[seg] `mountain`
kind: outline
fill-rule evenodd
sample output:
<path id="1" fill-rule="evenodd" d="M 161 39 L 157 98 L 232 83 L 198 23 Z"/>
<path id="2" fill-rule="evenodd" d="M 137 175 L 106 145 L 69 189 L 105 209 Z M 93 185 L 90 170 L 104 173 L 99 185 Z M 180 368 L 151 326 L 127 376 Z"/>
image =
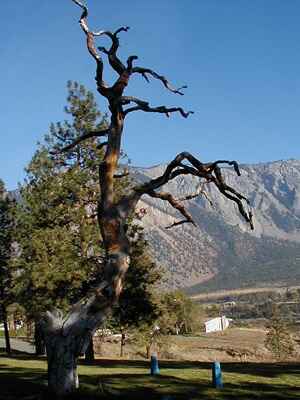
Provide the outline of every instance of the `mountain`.
<path id="1" fill-rule="evenodd" d="M 255 230 L 251 231 L 246 223 L 240 217 L 235 204 L 219 194 L 213 186 L 208 184 L 205 188 L 212 205 L 203 196 L 185 203 L 197 224 L 197 228 L 186 223 L 168 230 L 164 227 L 181 218 L 166 202 L 145 196 L 138 206 L 147 208 L 147 213 L 143 220 L 154 257 L 158 263 L 165 267 L 168 272 L 168 287 L 190 288 L 188 292 L 193 293 L 205 290 L 228 289 L 258 286 L 300 284 L 300 160 L 289 160 L 249 165 L 241 165 L 241 177 L 237 176 L 231 168 L 224 168 L 224 173 L 227 183 L 248 197 L 253 207 Z M 198 182 L 196 177 L 180 176 L 163 188 L 178 197 L 195 192 Z M 144 181 L 162 174 L 167 166 L 159 165 L 151 168 L 133 168 L 133 176 L 136 181 Z"/>

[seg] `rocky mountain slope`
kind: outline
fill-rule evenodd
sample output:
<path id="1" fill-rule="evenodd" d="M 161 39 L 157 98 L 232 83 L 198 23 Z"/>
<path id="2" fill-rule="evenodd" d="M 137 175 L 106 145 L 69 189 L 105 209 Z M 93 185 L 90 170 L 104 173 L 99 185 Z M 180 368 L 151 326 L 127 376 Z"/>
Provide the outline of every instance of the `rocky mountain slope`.
<path id="1" fill-rule="evenodd" d="M 147 208 L 147 214 L 143 220 L 155 259 L 168 270 L 168 283 L 170 287 L 191 287 L 191 292 L 197 292 L 201 289 L 207 290 L 224 289 L 252 286 L 261 286 L 280 284 L 300 283 L 300 160 L 290 160 L 241 166 L 241 177 L 237 176 L 230 168 L 225 168 L 226 181 L 250 199 L 255 217 L 255 231 L 250 231 L 247 225 L 240 217 L 234 204 L 219 194 L 211 185 L 204 187 L 214 206 L 201 196 L 185 204 L 197 223 L 197 228 L 187 224 L 166 230 L 165 227 L 180 218 L 166 202 L 146 197 L 138 206 Z M 198 182 L 196 177 L 179 177 L 164 188 L 179 197 L 195 192 Z M 165 166 L 161 165 L 150 168 L 133 168 L 133 179 L 144 181 L 163 173 Z"/>

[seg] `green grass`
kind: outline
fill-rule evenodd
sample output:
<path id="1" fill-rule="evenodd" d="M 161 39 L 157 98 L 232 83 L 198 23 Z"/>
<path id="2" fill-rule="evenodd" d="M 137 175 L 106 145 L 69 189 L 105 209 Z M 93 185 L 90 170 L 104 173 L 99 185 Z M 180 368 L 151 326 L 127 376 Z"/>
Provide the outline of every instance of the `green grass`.
<path id="1" fill-rule="evenodd" d="M 74 398 L 81 399 L 108 398 L 113 399 L 162 399 L 164 395 L 169 395 L 171 399 L 237 399 L 241 400 L 250 399 L 295 399 L 300 398 L 300 364 L 286 364 L 225 363 L 222 364 L 224 386 L 224 390 L 217 390 L 211 387 L 211 367 L 209 363 L 175 361 L 160 362 L 161 375 L 154 377 L 149 376 L 149 363 L 145 361 L 117 360 L 99 360 L 92 365 L 81 362 L 79 367 L 80 389 Z M 10 400 L 21 399 L 42 399 L 41 393 L 46 390 L 46 363 L 44 359 L 19 354 L 9 358 L 1 354 L 0 359 L 0 399 Z"/>

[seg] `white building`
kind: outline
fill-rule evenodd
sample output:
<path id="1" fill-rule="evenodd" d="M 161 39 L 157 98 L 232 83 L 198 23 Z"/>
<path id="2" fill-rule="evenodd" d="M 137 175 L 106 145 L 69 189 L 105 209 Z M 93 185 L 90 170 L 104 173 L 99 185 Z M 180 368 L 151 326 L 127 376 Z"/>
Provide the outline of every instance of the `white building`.
<path id="1" fill-rule="evenodd" d="M 222 317 L 218 317 L 205 322 L 205 332 L 208 333 L 213 332 L 222 331 L 228 328 L 229 324 L 229 319 L 226 318 L 226 316 L 220 316 Z"/>

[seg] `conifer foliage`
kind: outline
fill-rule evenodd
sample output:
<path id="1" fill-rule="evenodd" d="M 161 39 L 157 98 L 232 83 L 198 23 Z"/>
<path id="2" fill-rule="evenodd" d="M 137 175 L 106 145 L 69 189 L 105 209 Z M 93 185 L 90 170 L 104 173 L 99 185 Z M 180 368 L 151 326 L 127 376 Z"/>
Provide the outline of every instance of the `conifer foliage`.
<path id="1" fill-rule="evenodd" d="M 11 264 L 13 240 L 13 203 L 9 198 L 4 185 L 3 181 L 0 180 L 0 319 L 3 323 L 5 336 L 6 347 L 6 351 L 9 355 L 11 351 L 9 334 L 7 316 L 7 306 L 13 301 L 12 286 L 12 279 Z"/>
<path id="2" fill-rule="evenodd" d="M 68 96 L 65 111 L 72 118 L 61 123 L 51 124 L 49 133 L 45 137 L 45 143 L 39 147 L 27 168 L 27 182 L 21 189 L 21 201 L 19 205 L 16 234 L 22 250 L 21 255 L 16 262 L 21 272 L 16 287 L 18 294 L 30 317 L 34 317 L 47 309 L 58 308 L 65 310 L 82 295 L 101 268 L 102 262 L 102 251 L 98 226 L 95 220 L 95 210 L 99 193 L 97 182 L 97 170 L 94 159 L 101 157 L 101 149 L 97 149 L 99 142 L 92 138 L 79 148 L 61 157 L 53 157 L 50 153 L 50 149 L 59 148 L 76 139 L 83 129 L 96 129 L 106 123 L 98 109 L 92 94 L 76 82 L 68 82 Z"/>
<path id="3" fill-rule="evenodd" d="M 287 325 L 276 309 L 275 309 L 271 318 L 266 326 L 267 330 L 265 341 L 265 345 L 268 350 L 272 352 L 272 353 L 276 359 L 280 360 L 288 358 L 292 356 L 294 352 L 295 343 L 288 329 Z"/>

